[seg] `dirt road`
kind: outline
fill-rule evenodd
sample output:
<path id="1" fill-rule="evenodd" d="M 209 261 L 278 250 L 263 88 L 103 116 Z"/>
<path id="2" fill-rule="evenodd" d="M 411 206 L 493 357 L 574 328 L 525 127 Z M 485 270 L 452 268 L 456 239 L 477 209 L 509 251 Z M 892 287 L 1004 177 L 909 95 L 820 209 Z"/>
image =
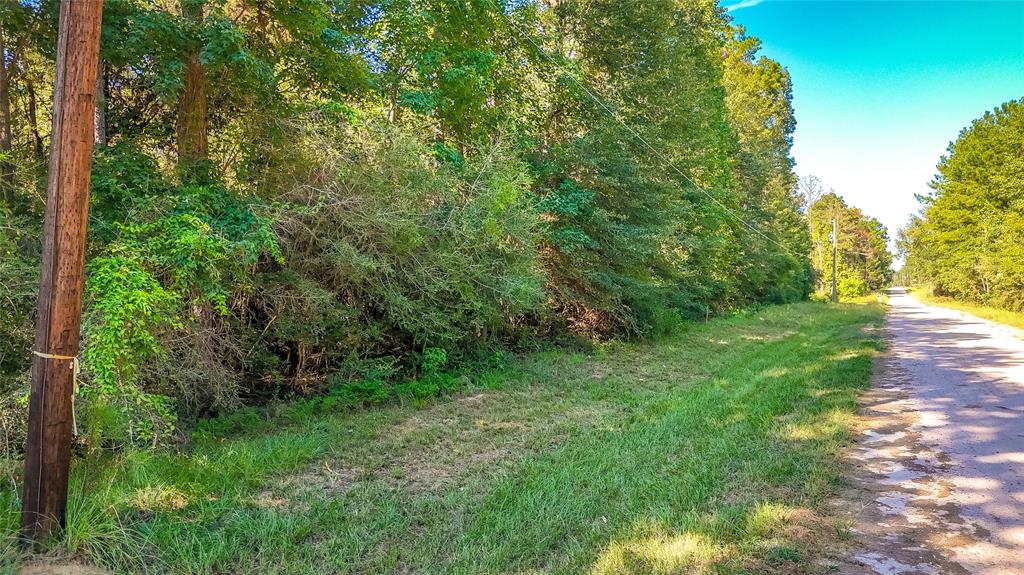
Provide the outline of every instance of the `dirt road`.
<path id="1" fill-rule="evenodd" d="M 836 506 L 850 515 L 857 549 L 841 573 L 899 575 L 928 574 L 1024 575 L 1024 333 L 952 310 L 922 304 L 899 290 L 892 290 L 886 328 L 890 349 L 877 367 L 873 389 L 866 395 L 863 407 L 867 422 L 852 458 L 854 486 Z"/>

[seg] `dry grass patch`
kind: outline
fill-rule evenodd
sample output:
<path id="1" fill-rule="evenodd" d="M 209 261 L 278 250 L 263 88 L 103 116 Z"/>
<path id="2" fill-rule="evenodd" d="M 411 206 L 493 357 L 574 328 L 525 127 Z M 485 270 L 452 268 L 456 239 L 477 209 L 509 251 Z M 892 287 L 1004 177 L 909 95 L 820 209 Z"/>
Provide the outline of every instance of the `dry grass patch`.
<path id="1" fill-rule="evenodd" d="M 16 575 L 109 575 L 110 572 L 94 566 L 80 564 L 76 563 L 39 561 L 26 564 L 19 568 Z"/>
<path id="2" fill-rule="evenodd" d="M 661 533 L 653 536 L 644 537 L 613 543 L 601 556 L 590 571 L 590 575 L 668 575 L 684 573 L 691 575 L 706 575 L 716 572 L 716 566 L 729 558 L 732 554 L 730 550 L 713 542 L 706 536 L 695 533 L 685 533 L 674 535 Z"/>

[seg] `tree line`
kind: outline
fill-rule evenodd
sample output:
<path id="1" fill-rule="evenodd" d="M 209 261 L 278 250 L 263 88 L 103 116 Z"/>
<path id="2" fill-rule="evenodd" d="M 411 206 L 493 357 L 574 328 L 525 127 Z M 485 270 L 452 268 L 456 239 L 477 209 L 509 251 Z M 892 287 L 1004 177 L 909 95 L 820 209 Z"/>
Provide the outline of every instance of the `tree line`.
<path id="1" fill-rule="evenodd" d="M 918 198 L 924 207 L 900 232 L 898 247 L 906 262 L 901 274 L 906 281 L 926 286 L 937 295 L 1018 311 L 1024 310 L 1024 163 L 1024 100 L 1011 100 L 986 113 L 962 131 L 939 162 L 930 193 Z"/>
<path id="2" fill-rule="evenodd" d="M 459 384 L 455 363 L 499 361 L 501 351 L 574 338 L 654 337 L 681 323 L 751 305 L 802 300 L 815 288 L 811 249 L 821 241 L 819 230 L 807 224 L 790 154 L 794 124 L 789 74 L 713 1 L 307 0 L 107 0 L 104 8 L 88 244 L 80 408 L 86 440 L 101 446 L 166 442 L 183 422 L 276 397 L 325 391 L 331 405 L 363 405 L 398 394 L 422 400 Z M 58 0 L 0 2 L 0 319 L 0 423 L 18 445 L 40 250 Z M 856 223 L 841 238 L 861 250 L 881 249 Z"/>
<path id="3" fill-rule="evenodd" d="M 887 229 L 876 218 L 866 215 L 858 208 L 851 206 L 833 190 L 829 188 L 814 175 L 801 178 L 800 185 L 809 206 L 806 213 L 812 245 L 810 257 L 816 280 L 816 292 L 823 297 L 830 294 L 834 276 L 838 296 L 857 297 L 887 287 L 893 279 L 892 256 L 888 248 L 889 237 Z M 835 266 L 833 269 L 833 250 L 835 257 Z"/>

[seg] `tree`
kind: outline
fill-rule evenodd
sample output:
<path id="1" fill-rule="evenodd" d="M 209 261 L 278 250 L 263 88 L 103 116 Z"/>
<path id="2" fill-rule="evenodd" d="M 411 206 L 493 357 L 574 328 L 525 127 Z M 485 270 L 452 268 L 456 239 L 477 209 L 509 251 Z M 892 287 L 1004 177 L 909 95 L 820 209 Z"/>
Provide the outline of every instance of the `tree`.
<path id="1" fill-rule="evenodd" d="M 806 297 L 812 287 L 811 278 L 805 257 L 809 249 L 808 232 L 800 214 L 803 198 L 799 195 L 791 156 L 792 136 L 796 123 L 792 107 L 792 89 L 789 74 L 779 63 L 757 54 L 760 44 L 758 40 L 747 36 L 743 28 L 730 28 L 724 78 L 730 122 L 738 140 L 735 169 L 736 186 L 744 220 L 762 232 L 744 234 L 744 252 L 743 291 L 756 300 L 783 302 Z"/>
<path id="2" fill-rule="evenodd" d="M 206 71 L 200 56 L 202 48 L 200 40 L 203 36 L 204 0 L 181 0 L 181 12 L 185 37 L 190 39 L 184 49 L 184 74 L 183 85 L 178 98 L 177 115 L 177 136 L 179 163 L 179 169 L 186 173 L 198 169 L 208 162 L 208 120 L 206 86 Z"/>
<path id="3" fill-rule="evenodd" d="M 829 193 L 818 199 L 808 210 L 812 240 L 817 245 L 825 246 L 830 253 L 832 242 L 831 237 L 833 219 L 837 221 L 837 244 L 838 258 L 836 276 L 840 296 L 858 296 L 887 286 L 892 280 L 892 258 L 887 246 L 888 242 L 887 230 L 877 219 L 864 215 L 859 209 L 850 207 L 836 193 Z M 824 262 L 815 261 L 815 274 L 818 280 L 818 292 L 823 293 L 826 287 L 831 285 L 833 276 L 830 258 L 824 258 Z"/>
<path id="4" fill-rule="evenodd" d="M 901 234 L 900 246 L 906 256 L 907 267 L 918 281 L 931 285 L 937 294 L 1017 310 L 1024 309 L 1024 275 L 1020 247 L 1024 242 L 1024 160 L 1020 152 L 1024 142 L 1024 102 L 1017 100 L 1008 102 L 985 114 L 960 133 L 938 165 L 938 174 L 931 184 L 933 193 L 920 199 L 924 206 L 921 216 L 913 218 Z"/>
<path id="5" fill-rule="evenodd" d="M 17 183 L 16 173 L 17 167 L 15 141 L 16 137 L 15 128 L 17 124 L 14 107 L 15 88 L 20 76 L 24 76 L 26 46 L 30 39 L 31 9 L 18 3 L 5 3 L 0 6 L 0 198 L 9 208 L 13 208 Z"/>
<path id="6" fill-rule="evenodd" d="M 834 193 L 834 190 L 828 188 L 816 175 L 810 174 L 798 178 L 798 187 L 802 197 L 801 207 L 805 211 L 820 198 L 829 193 Z"/>

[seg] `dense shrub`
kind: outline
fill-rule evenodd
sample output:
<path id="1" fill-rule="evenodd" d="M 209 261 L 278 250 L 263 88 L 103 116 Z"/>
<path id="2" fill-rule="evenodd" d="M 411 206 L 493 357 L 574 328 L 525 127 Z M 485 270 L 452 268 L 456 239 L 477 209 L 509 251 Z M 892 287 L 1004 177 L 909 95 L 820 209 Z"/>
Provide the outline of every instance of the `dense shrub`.
<path id="1" fill-rule="evenodd" d="M 0 456 L 20 450 L 26 438 L 28 371 L 31 356 L 29 352 L 33 341 L 32 321 L 37 292 L 39 268 L 37 257 L 39 246 L 37 228 L 27 217 L 17 218 L 0 206 Z"/>
<path id="2" fill-rule="evenodd" d="M 267 296 L 268 313 L 289 312 L 267 333 L 280 341 L 297 340 L 335 356 L 353 355 L 362 357 L 433 347 L 457 349 L 507 337 L 524 318 L 542 310 L 544 278 L 537 251 L 543 233 L 530 189 L 531 179 L 527 166 L 502 142 L 477 151 L 469 158 L 442 156 L 419 133 L 371 125 L 359 127 L 316 126 L 305 133 L 315 171 L 285 196 L 290 205 L 278 218 L 289 275 L 284 292 Z M 297 306 L 286 301 L 300 295 L 307 302 Z"/>
<path id="3" fill-rule="evenodd" d="M 25 217 L 16 218 L 0 206 L 0 392 L 10 388 L 10 378 L 18 376 L 26 368 L 29 357 L 26 351 L 31 346 L 32 332 L 31 313 L 35 304 L 39 270 L 37 256 L 39 247 L 36 230 Z"/>
<path id="4" fill-rule="evenodd" d="M 127 144 L 102 153 L 95 166 L 94 198 L 102 223 L 97 226 L 87 269 L 86 312 L 83 323 L 83 365 L 86 375 L 82 393 L 96 419 L 108 421 L 118 412 L 122 421 L 105 427 L 125 431 L 117 440 L 155 442 L 168 438 L 179 410 L 189 414 L 235 405 L 236 374 L 224 367 L 239 363 L 237 344 L 226 333 L 232 312 L 229 307 L 249 287 L 254 270 L 262 257 L 281 258 L 268 219 L 256 215 L 244 200 L 216 181 L 200 185 L 178 185 L 162 177 L 155 161 Z M 118 214 L 131 214 L 131 220 L 122 220 Z"/>

